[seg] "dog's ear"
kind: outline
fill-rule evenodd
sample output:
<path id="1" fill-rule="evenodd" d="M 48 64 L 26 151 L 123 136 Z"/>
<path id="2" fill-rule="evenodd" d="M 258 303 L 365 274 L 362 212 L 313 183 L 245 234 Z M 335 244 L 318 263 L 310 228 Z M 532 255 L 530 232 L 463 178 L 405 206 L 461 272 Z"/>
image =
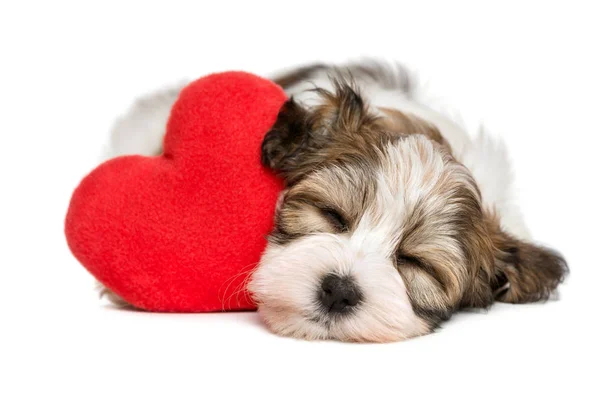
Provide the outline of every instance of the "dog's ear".
<path id="1" fill-rule="evenodd" d="M 318 105 L 308 109 L 298 103 L 292 98 L 284 103 L 272 128 L 266 135 L 262 144 L 261 154 L 262 164 L 282 175 L 288 184 L 295 182 L 329 157 L 332 157 L 356 146 L 356 141 L 361 139 L 359 132 L 368 125 L 373 123 L 377 119 L 370 114 L 363 100 L 353 85 L 342 80 L 331 78 L 334 88 L 333 92 L 318 88 L 313 91 L 320 97 L 321 101 Z"/>
<path id="2" fill-rule="evenodd" d="M 488 227 L 494 249 L 494 270 L 495 276 L 492 280 L 492 290 L 497 301 L 513 303 L 522 303 L 546 300 L 552 294 L 554 290 L 564 279 L 568 272 L 568 267 L 564 258 L 554 250 L 518 239 L 503 231 L 497 219 L 490 217 Z"/>
<path id="3" fill-rule="evenodd" d="M 294 173 L 297 173 L 299 168 L 307 162 L 308 154 L 316 150 L 318 145 L 313 130 L 311 117 L 309 111 L 300 105 L 292 98 L 283 104 L 280 110 L 275 123 L 271 129 L 265 136 L 262 143 L 261 152 L 261 160 L 263 165 L 273 170 L 281 175 L 288 181 Z"/>

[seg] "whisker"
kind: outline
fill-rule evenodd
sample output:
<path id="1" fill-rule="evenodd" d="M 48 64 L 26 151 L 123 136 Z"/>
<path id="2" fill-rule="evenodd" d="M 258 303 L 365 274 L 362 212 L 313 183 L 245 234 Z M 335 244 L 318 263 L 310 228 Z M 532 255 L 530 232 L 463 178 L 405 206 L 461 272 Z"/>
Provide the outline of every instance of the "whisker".
<path id="1" fill-rule="evenodd" d="M 248 280 L 258 263 L 252 263 L 243 267 L 240 272 L 239 272 L 226 280 L 221 287 L 226 286 L 224 290 L 219 289 L 219 293 L 223 294 L 219 296 L 221 301 L 222 307 L 222 311 L 224 311 L 231 308 L 231 299 L 233 295 L 240 290 L 240 285 L 244 286 L 244 283 Z M 234 283 L 237 280 L 244 275 L 244 278 L 240 284 L 236 284 L 234 289 L 231 295 L 227 296 L 227 294 L 230 288 Z"/>

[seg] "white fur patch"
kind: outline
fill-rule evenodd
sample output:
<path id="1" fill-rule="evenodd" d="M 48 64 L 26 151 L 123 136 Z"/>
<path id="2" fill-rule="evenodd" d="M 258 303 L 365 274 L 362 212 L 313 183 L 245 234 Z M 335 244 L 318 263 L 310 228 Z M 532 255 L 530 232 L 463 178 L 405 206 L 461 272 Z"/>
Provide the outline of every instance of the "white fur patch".
<path id="1" fill-rule="evenodd" d="M 400 340 L 426 333 L 429 327 L 413 313 L 402 279 L 390 261 L 374 250 L 378 247 L 374 243 L 366 244 L 364 235 L 313 234 L 286 246 L 270 245 L 249 285 L 249 289 L 260 304 L 259 311 L 273 331 L 283 335 L 311 339 L 336 339 L 348 341 L 366 341 L 383 342 Z M 353 277 L 364 294 L 364 298 L 354 314 L 330 319 L 320 313 L 316 290 L 320 287 L 321 278 L 330 273 Z"/>
<path id="2" fill-rule="evenodd" d="M 501 226 L 507 231 L 518 238 L 526 240 L 531 238 L 530 232 L 525 223 L 521 212 L 514 199 L 513 178 L 512 169 L 505 143 L 499 138 L 495 138 L 482 130 L 476 138 L 467 146 L 457 156 L 472 173 L 480 189 L 484 206 L 487 210 L 495 210 L 500 219 Z"/>

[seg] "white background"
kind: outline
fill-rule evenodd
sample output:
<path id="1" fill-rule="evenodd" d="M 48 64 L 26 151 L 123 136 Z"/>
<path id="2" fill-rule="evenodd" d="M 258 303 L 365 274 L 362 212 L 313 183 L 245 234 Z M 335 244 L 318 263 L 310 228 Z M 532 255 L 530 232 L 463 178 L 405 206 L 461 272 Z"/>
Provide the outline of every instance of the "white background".
<path id="1" fill-rule="evenodd" d="M 255 1 L 233 4 L 213 0 L 179 5 L 171 0 L 157 7 L 150 2 L 2 2 L 0 9 L 0 127 L 1 131 L 0 254 L 0 398 L 5 399 L 206 399 L 229 398 L 373 399 L 468 398 L 529 399 L 550 398 L 597 399 L 598 353 L 599 216 L 598 171 L 600 84 L 598 9 L 572 1 L 559 5 L 549 2 L 532 3 L 432 2 L 367 1 L 330 5 L 326 2 L 284 1 L 262 5 Z M 63 236 L 63 220 L 71 193 L 81 177 L 95 166 L 112 121 L 139 94 L 180 80 L 231 68 L 264 74 L 310 60 L 341 61 L 367 55 L 399 60 L 419 72 L 422 81 L 460 113 L 471 130 L 483 123 L 493 133 L 504 136 L 514 159 L 521 204 L 534 236 L 541 242 L 559 248 L 568 259 L 573 273 L 561 290 L 561 301 L 522 306 L 496 305 L 488 313 L 461 313 L 434 335 L 390 345 L 361 345 L 330 342 L 305 342 L 273 336 L 254 314 L 164 315 L 117 311 L 97 299 L 91 276 L 71 257 Z"/>

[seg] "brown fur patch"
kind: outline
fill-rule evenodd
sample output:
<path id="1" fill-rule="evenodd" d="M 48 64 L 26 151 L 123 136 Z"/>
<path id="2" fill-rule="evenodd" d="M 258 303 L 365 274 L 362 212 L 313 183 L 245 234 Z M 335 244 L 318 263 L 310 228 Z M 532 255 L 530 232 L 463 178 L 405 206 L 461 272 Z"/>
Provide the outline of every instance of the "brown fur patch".
<path id="1" fill-rule="evenodd" d="M 387 116 L 378 120 L 378 121 L 382 128 L 400 134 L 422 134 L 426 136 L 430 139 L 446 147 L 447 150 L 450 151 L 450 147 L 448 143 L 441 134 L 438 128 L 424 120 L 413 115 L 407 114 L 395 109 L 385 108 L 379 108 Z"/>
<path id="2" fill-rule="evenodd" d="M 399 112 L 388 111 L 389 117 L 384 118 L 378 117 L 370 112 L 353 83 L 340 78 L 334 80 L 335 92 L 317 89 L 323 100 L 321 104 L 313 109 L 307 109 L 298 104 L 293 98 L 287 101 L 283 106 L 273 127 L 266 135 L 262 145 L 262 160 L 263 164 L 280 173 L 286 180 L 288 184 L 292 184 L 320 165 L 343 157 L 352 158 L 367 156 L 375 150 L 373 144 L 383 144 L 404 135 L 422 134 L 444 146 L 449 153 L 450 148 L 436 127 L 417 117 Z"/>

